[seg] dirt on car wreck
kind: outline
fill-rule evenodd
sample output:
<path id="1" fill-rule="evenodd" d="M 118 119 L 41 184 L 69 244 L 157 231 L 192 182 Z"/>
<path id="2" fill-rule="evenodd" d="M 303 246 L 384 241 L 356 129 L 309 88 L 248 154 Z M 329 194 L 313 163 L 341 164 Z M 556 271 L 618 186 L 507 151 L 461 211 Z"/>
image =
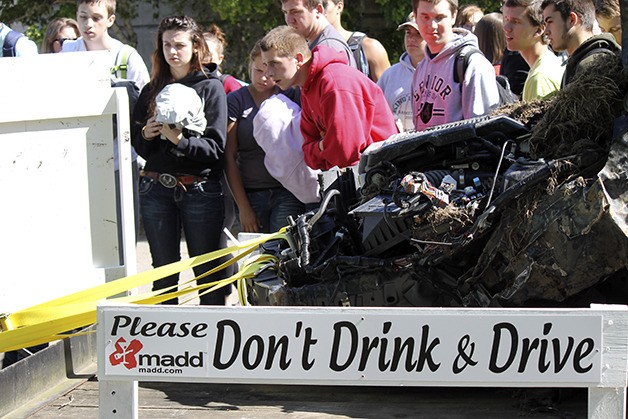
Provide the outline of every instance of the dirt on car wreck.
<path id="1" fill-rule="evenodd" d="M 491 116 L 452 123 L 424 131 L 399 134 L 366 149 L 357 168 L 326 172 L 321 178 L 323 198 L 319 209 L 290 220 L 286 240 L 265 244 L 262 251 L 277 258 L 248 283 L 251 305 L 439 306 L 586 306 L 591 303 L 627 302 L 628 287 L 628 120 L 626 116 L 628 81 L 619 57 L 605 56 L 550 100 L 508 105 Z"/>

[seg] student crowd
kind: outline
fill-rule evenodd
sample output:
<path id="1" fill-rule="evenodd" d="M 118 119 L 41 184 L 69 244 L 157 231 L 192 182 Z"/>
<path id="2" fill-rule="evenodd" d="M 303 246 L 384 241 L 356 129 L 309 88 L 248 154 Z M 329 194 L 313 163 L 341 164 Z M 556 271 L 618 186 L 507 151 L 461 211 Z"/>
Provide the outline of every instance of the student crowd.
<path id="1" fill-rule="evenodd" d="M 403 30 L 405 51 L 392 67 L 382 43 L 359 32 L 345 29 L 341 22 L 343 0 L 281 0 L 287 26 L 276 27 L 255 43 L 249 56 L 249 85 L 219 71 L 224 55 L 225 37 L 216 25 L 205 31 L 188 16 L 169 16 L 160 21 L 150 75 L 138 51 L 112 38 L 107 32 L 115 20 L 115 0 L 77 0 L 77 19 L 57 19 L 49 24 L 41 52 L 110 51 L 114 79 L 131 80 L 140 92 L 132 116 L 132 145 L 145 162 L 138 176 L 139 208 L 155 268 L 179 260 L 182 230 L 191 256 L 207 253 L 226 246 L 225 228 L 231 228 L 237 212 L 242 232 L 273 232 L 286 224 L 287 217 L 315 208 L 318 200 L 317 172 L 356 165 L 365 148 L 400 131 L 417 130 L 486 114 L 500 104 L 500 83 L 526 101 L 545 99 L 566 86 L 600 54 L 618 54 L 621 48 L 621 26 L 618 0 L 505 0 L 500 13 L 485 14 L 475 5 L 459 8 L 458 0 L 412 0 L 412 12 L 397 30 Z M 23 36 L 7 46 L 9 28 L 0 22 L 0 38 L 5 54 L 20 56 L 38 52 L 34 43 Z M 224 304 L 227 288 L 201 296 L 201 304 Z M 177 275 L 155 282 L 155 291 L 177 286 Z M 198 279 L 204 284 L 231 274 L 226 269 Z M 195 268 L 198 277 L 225 260 Z"/>

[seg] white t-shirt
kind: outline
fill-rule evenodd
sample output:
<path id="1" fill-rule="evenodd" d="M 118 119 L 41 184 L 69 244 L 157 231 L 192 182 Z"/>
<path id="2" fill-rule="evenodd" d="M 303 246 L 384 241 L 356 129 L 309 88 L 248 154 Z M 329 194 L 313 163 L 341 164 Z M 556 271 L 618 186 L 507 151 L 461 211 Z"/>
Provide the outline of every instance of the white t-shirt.
<path id="1" fill-rule="evenodd" d="M 16 57 L 34 55 L 38 55 L 38 49 L 36 44 L 25 36 L 21 36 L 17 41 L 15 45 L 15 49 Z M 0 23 L 0 46 L 4 45 L 4 42 L 7 35 L 11 30 L 7 25 Z M 0 57 L 2 57 L 2 53 L 0 51 Z"/>
<path id="2" fill-rule="evenodd" d="M 282 94 L 276 94 L 263 101 L 258 112 L 253 121 L 254 137 L 258 144 L 265 151 L 264 163 L 269 173 L 302 202 L 306 204 L 320 202 L 318 178 L 319 170 L 313 170 L 305 164 L 303 153 L 303 136 L 300 129 L 301 109 L 298 105 Z"/>
<path id="3" fill-rule="evenodd" d="M 149 82 L 150 77 L 146 66 L 141 56 L 134 48 L 129 47 L 133 49 L 128 58 L 128 66 L 126 78 L 124 79 L 134 81 L 140 90 Z M 79 39 L 64 41 L 61 52 L 76 52 L 87 51 L 86 45 L 82 37 L 77 38 Z M 119 62 L 120 58 L 118 57 L 120 50 L 124 44 L 116 39 L 111 39 L 113 46 L 110 51 L 111 55 L 111 68 L 120 63 Z"/>
<path id="4" fill-rule="evenodd" d="M 377 83 L 382 90 L 391 109 L 398 127 L 400 131 L 407 131 L 414 130 L 414 125 L 412 109 L 412 82 L 415 69 L 412 65 L 409 55 L 405 51 L 400 58 L 399 62 L 386 69 L 379 79 Z"/>

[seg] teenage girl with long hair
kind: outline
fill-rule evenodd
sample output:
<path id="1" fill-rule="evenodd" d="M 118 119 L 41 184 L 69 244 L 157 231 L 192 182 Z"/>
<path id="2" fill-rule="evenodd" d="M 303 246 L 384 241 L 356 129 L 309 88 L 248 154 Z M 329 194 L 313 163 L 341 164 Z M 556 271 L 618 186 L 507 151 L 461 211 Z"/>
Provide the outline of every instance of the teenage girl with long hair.
<path id="1" fill-rule="evenodd" d="M 184 233 L 190 257 L 219 249 L 224 216 L 223 194 L 220 182 L 226 138 L 227 112 L 226 96 L 222 84 L 218 78 L 216 64 L 203 65 L 207 61 L 208 49 L 200 27 L 194 20 L 186 16 L 171 16 L 163 19 L 159 26 L 157 36 L 157 47 L 152 57 L 152 71 L 150 83 L 142 90 L 133 114 L 132 141 L 135 149 L 147 161 L 140 182 L 140 205 L 144 228 L 150 247 L 154 268 L 180 260 L 181 228 Z M 203 133 L 156 122 L 156 97 L 164 87 L 173 83 L 179 83 L 195 90 L 204 104 L 204 115 L 207 123 Z M 200 296 L 201 304 L 219 305 L 224 303 L 228 287 Z M 153 289 L 159 290 L 178 284 L 178 274 L 154 282 Z M 217 265 L 219 261 L 193 268 L 197 276 Z M 224 277 L 224 273 L 220 271 L 199 281 L 204 284 Z M 176 304 L 176 298 L 166 302 Z"/>
<path id="2" fill-rule="evenodd" d="M 47 27 L 44 37 L 42 41 L 41 53 L 56 53 L 61 52 L 63 44 L 66 40 L 76 40 L 80 35 L 78 24 L 74 19 L 68 18 L 57 18 L 50 22 Z"/>
<path id="3" fill-rule="evenodd" d="M 227 131 L 226 160 L 226 176 L 239 210 L 241 231 L 256 233 L 273 233 L 288 224 L 287 217 L 291 215 L 295 217 L 305 212 L 305 205 L 301 202 L 277 180 L 271 176 L 265 165 L 265 154 L 253 135 L 254 130 L 253 121 L 263 101 L 278 93 L 283 93 L 291 100 L 300 105 L 300 95 L 298 90 L 292 88 L 284 92 L 270 79 L 265 76 L 266 69 L 261 56 L 261 49 L 258 41 L 253 48 L 249 57 L 250 84 L 230 93 L 227 97 L 229 121 Z"/>

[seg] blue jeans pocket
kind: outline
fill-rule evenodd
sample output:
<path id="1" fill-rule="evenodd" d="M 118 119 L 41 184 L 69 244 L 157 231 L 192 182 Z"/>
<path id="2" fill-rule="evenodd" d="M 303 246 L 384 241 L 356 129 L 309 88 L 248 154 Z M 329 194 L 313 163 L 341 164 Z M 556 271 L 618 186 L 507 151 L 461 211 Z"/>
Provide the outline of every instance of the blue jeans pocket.
<path id="1" fill-rule="evenodd" d="M 153 187 L 155 182 L 153 179 L 146 177 L 141 177 L 139 182 L 139 186 L 138 190 L 140 195 L 144 195 L 148 193 L 152 190 Z"/>
<path id="2" fill-rule="evenodd" d="M 220 182 L 214 181 L 207 181 L 196 184 L 196 188 L 198 192 L 201 196 L 212 198 L 218 198 L 223 196 L 222 188 Z"/>

